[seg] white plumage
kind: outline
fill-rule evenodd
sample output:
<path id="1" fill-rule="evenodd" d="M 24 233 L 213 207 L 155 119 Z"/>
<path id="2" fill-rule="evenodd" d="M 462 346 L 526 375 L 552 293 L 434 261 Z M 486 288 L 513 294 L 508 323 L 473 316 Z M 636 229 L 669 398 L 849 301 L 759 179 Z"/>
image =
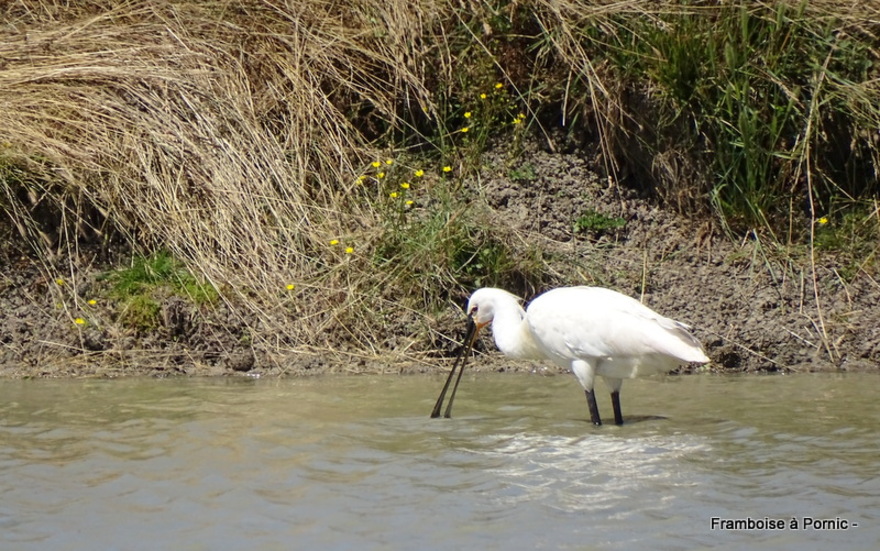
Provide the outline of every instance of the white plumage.
<path id="1" fill-rule="evenodd" d="M 705 363 L 709 361 L 697 339 L 690 333 L 687 325 L 662 316 L 630 297 L 608 289 L 596 287 L 565 287 L 551 290 L 535 298 L 524 311 L 517 297 L 501 289 L 483 288 L 474 292 L 468 301 L 467 312 L 473 326 L 463 353 L 468 353 L 478 331 L 491 322 L 495 343 L 501 352 L 512 358 L 535 360 L 549 360 L 572 371 L 585 390 L 593 424 L 601 424 L 593 390 L 595 375 L 603 377 L 611 390 L 616 424 L 622 424 L 619 401 L 619 392 L 623 379 L 666 372 L 686 363 Z M 435 409 L 436 417 L 445 391 L 445 386 Z M 456 392 L 453 388 L 447 415 Z"/>

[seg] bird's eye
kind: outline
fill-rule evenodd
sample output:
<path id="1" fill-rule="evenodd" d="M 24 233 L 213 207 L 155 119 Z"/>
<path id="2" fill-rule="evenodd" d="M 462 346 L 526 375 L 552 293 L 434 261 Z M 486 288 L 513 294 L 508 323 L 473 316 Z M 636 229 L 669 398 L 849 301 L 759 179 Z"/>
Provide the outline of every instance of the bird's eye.
<path id="1" fill-rule="evenodd" d="M 477 306 L 473 306 L 468 314 L 472 317 L 476 315 L 478 311 L 478 307 Z"/>

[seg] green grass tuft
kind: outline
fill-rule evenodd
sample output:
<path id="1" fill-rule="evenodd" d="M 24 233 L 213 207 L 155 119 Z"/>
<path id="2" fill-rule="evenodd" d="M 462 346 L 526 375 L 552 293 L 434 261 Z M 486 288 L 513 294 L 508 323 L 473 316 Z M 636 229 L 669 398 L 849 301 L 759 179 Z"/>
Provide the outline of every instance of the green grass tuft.
<path id="1" fill-rule="evenodd" d="M 595 211 L 589 210 L 577 219 L 574 224 L 574 232 L 584 232 L 599 235 L 618 229 L 623 228 L 626 224 L 626 220 L 620 217 L 611 217 Z"/>
<path id="2" fill-rule="evenodd" d="M 115 270 L 104 275 L 102 279 L 110 284 L 108 295 L 120 303 L 118 320 L 122 325 L 144 331 L 157 329 L 162 326 L 161 311 L 163 302 L 172 296 L 179 296 L 197 305 L 207 305 L 215 303 L 220 296 L 213 286 L 200 282 L 177 260 L 166 251 L 160 251 L 150 256 L 136 256 L 129 267 Z"/>

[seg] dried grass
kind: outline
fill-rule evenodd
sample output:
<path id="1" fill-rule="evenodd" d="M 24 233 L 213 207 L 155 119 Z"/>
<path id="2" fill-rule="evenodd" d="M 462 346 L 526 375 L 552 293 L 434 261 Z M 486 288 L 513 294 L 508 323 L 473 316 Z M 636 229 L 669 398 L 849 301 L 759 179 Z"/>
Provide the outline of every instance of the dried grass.
<path id="1" fill-rule="evenodd" d="M 106 221 L 143 249 L 165 247 L 216 286 L 267 331 L 281 331 L 288 343 L 315 343 L 358 299 L 348 294 L 355 260 L 340 266 L 338 257 L 327 257 L 327 242 L 340 236 L 367 250 L 376 214 L 346 200 L 349 189 L 374 149 L 348 110 L 366 107 L 394 125 L 399 102 L 430 106 L 418 41 L 393 30 L 431 27 L 432 10 L 410 11 L 404 3 L 360 2 L 352 11 L 324 2 L 205 2 L 183 3 L 127 2 L 108 9 L 100 2 L 81 4 L 73 14 L 61 3 L 21 1 L 8 8 L 0 46 L 0 124 L 3 139 L 14 146 L 3 161 L 28 173 L 29 199 L 10 195 L 4 203 L 12 218 L 30 226 L 22 229 L 50 255 L 55 247 L 74 247 L 76 235 L 43 235 L 40 222 L 29 215 L 39 203 L 63 207 L 62 218 L 94 222 L 84 233 L 102 233 Z M 271 310 L 281 290 L 290 282 L 297 284 L 305 300 L 294 309 L 304 323 L 283 327 L 291 312 L 279 316 Z M 80 210 L 98 210 L 87 219 Z M 360 343 L 374 335 L 354 335 Z"/>

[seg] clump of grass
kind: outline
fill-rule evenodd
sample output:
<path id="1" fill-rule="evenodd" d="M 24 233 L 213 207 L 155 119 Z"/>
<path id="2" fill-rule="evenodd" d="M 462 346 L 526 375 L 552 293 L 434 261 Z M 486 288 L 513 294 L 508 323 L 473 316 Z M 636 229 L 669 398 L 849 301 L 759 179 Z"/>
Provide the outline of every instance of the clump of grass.
<path id="1" fill-rule="evenodd" d="M 101 277 L 110 284 L 108 295 L 120 303 L 118 320 L 122 325 L 142 330 L 153 330 L 161 326 L 162 301 L 171 296 L 179 296 L 197 305 L 209 305 L 218 301 L 218 293 L 213 286 L 198 281 L 185 266 L 164 250 L 149 256 L 138 256 L 133 259 L 130 266 L 112 271 Z"/>
<path id="2" fill-rule="evenodd" d="M 575 232 L 585 232 L 600 235 L 622 228 L 626 225 L 626 220 L 620 217 L 614 217 L 603 214 L 593 210 L 588 210 L 574 222 L 574 228 Z"/>
<path id="3" fill-rule="evenodd" d="M 767 3 L 736 2 L 711 5 L 671 2 L 636 8 L 624 4 L 600 14 L 594 5 L 564 2 L 557 15 L 541 14 L 545 27 L 558 31 L 563 39 L 549 40 L 543 45 L 573 65 L 579 56 L 590 61 L 573 82 L 579 91 L 568 96 L 589 99 L 581 108 L 597 113 L 596 121 L 606 155 L 626 159 L 642 182 L 653 182 L 654 191 L 685 212 L 711 208 L 725 226 L 738 234 L 756 227 L 781 239 L 804 239 L 808 221 L 840 197 L 870 197 L 880 189 L 877 139 L 865 139 L 864 130 L 880 124 L 880 105 L 871 89 L 877 33 L 858 13 L 843 12 L 826 3 L 779 2 Z M 798 221 L 796 232 L 785 226 L 794 216 Z M 626 101 L 613 100 L 615 89 Z"/>
<path id="4" fill-rule="evenodd" d="M 537 178 L 537 174 L 533 165 L 529 163 L 526 163 L 519 166 L 510 168 L 508 172 L 509 178 L 513 180 L 524 181 L 526 182 L 535 180 Z"/>
<path id="5" fill-rule="evenodd" d="M 374 269 L 384 274 L 395 294 L 420 298 L 419 304 L 430 309 L 444 307 L 450 298 L 458 295 L 460 289 L 471 289 L 483 286 L 500 286 L 518 288 L 535 284 L 542 280 L 541 270 L 543 263 L 538 250 L 519 250 L 506 232 L 493 227 L 486 221 L 488 216 L 461 199 L 474 195 L 440 175 L 427 181 L 419 179 L 386 202 L 384 222 L 372 259 Z"/>
<path id="6" fill-rule="evenodd" d="M 162 250 L 149 256 L 136 256 L 129 267 L 117 269 L 107 274 L 103 278 L 111 283 L 111 294 L 117 298 L 123 298 L 133 295 L 137 295 L 156 287 L 165 287 L 175 294 L 188 298 L 197 304 L 209 304 L 216 301 L 218 297 L 217 291 L 213 286 L 198 281 L 194 275 L 179 261 L 166 251 Z"/>

